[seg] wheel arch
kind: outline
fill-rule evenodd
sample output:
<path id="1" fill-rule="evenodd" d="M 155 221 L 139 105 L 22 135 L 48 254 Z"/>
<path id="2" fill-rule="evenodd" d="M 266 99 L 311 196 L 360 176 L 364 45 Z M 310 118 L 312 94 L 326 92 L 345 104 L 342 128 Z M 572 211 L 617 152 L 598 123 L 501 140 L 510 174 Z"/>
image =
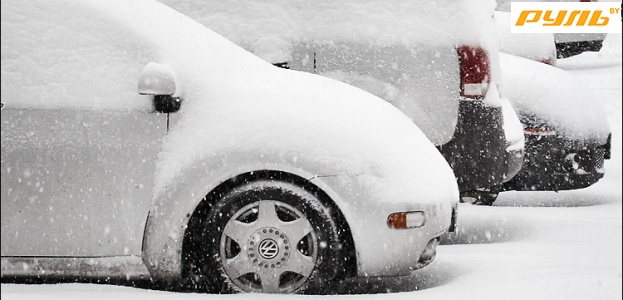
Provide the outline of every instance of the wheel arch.
<path id="1" fill-rule="evenodd" d="M 317 185 L 313 182 L 316 176 L 295 170 L 281 170 L 273 165 L 260 164 L 239 168 L 229 174 L 221 175 L 206 173 L 204 168 L 192 168 L 184 181 L 173 186 L 162 192 L 154 200 L 147 219 L 144 232 L 142 258 L 150 273 L 153 280 L 160 282 L 174 282 L 183 279 L 187 275 L 185 251 L 186 242 L 189 235 L 194 233 L 192 224 L 203 218 L 218 198 L 229 190 L 253 180 L 263 180 L 268 179 L 284 181 L 297 185 L 316 195 L 321 202 L 331 208 L 332 216 L 340 228 L 339 233 L 346 249 L 345 256 L 346 276 L 355 276 L 357 272 L 357 260 L 353 235 L 347 219 L 336 202 L 341 200 L 331 198 L 340 196 L 330 190 L 330 186 L 324 185 L 319 181 Z M 184 202 L 175 199 L 194 199 Z M 214 184 L 204 184 L 210 181 Z"/>

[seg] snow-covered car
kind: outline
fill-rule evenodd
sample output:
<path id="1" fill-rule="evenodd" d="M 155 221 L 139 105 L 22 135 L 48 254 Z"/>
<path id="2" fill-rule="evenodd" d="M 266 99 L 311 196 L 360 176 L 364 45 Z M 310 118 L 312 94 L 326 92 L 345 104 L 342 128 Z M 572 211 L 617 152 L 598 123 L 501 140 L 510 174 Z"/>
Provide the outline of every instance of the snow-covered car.
<path id="1" fill-rule="evenodd" d="M 143 278 L 216 292 L 326 292 L 331 283 L 350 276 L 403 276 L 432 262 L 440 236 L 454 228 L 459 195 L 455 177 L 444 158 L 410 119 L 381 99 L 347 84 L 317 75 L 276 68 L 200 24 L 157 2 L 89 0 L 27 1 L 1 1 L 1 97 L 3 105 L 1 123 L 1 277 L 132 279 Z"/>
<path id="2" fill-rule="evenodd" d="M 417 124 L 444 156 L 454 171 L 461 193 L 469 196 L 470 203 L 484 189 L 501 184 L 512 177 L 522 166 L 523 137 L 521 126 L 510 126 L 520 122 L 511 107 L 507 113 L 503 112 L 502 103 L 507 101 L 497 91 L 499 68 L 495 25 L 492 17 L 495 3 L 487 1 L 392 1 L 370 0 L 324 1 L 196 1 L 160 0 L 166 4 L 222 34 L 251 52 L 278 66 L 322 75 L 354 85 L 380 97 L 397 107 Z"/>
<path id="3" fill-rule="evenodd" d="M 597 182 L 605 175 L 604 160 L 611 157 L 611 131 L 600 103 L 573 75 L 564 70 L 524 58 L 506 54 L 501 54 L 501 62 L 503 73 L 501 87 L 520 116 L 524 128 L 525 140 L 525 155 L 523 167 L 520 172 L 503 186 L 504 190 L 532 191 L 537 190 L 563 190 L 585 188 Z"/>
<path id="4" fill-rule="evenodd" d="M 607 35 L 604 33 L 554 33 L 553 35 L 555 42 L 556 58 L 564 58 L 578 55 L 584 52 L 599 52 Z M 511 2 L 600 2 L 596 0 L 495 0 L 498 3 L 497 10 L 504 12 L 511 12 Z M 523 38 L 526 38 L 532 34 L 529 34 Z"/>
<path id="5" fill-rule="evenodd" d="M 495 18 L 501 43 L 500 48 L 501 52 L 530 59 L 555 66 L 557 61 L 557 57 L 556 42 L 552 33 L 511 33 L 511 17 L 510 12 L 496 11 Z"/>

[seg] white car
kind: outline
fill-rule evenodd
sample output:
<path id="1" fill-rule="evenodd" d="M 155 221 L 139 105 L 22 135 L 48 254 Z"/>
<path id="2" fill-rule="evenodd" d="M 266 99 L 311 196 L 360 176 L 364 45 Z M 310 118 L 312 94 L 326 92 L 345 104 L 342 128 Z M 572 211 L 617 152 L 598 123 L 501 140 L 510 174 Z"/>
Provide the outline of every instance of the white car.
<path id="1" fill-rule="evenodd" d="M 454 227 L 459 194 L 454 175 L 442 156 L 415 125 L 397 109 L 369 93 L 326 77 L 276 68 L 201 25 L 163 5 L 148 1 L 98 1 L 94 0 L 24 1 L 1 1 L 2 32 L 1 245 L 1 277 L 132 279 L 149 278 L 157 282 L 180 283 L 214 292 L 326 292 L 331 283 L 349 276 L 401 276 L 429 264 L 435 257 L 439 237 Z"/>

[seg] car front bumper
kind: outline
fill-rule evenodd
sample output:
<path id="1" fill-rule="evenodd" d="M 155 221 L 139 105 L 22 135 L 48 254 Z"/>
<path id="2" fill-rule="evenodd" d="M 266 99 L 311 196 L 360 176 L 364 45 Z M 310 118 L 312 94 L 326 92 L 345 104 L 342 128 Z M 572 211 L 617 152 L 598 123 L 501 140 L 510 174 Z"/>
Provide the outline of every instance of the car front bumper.
<path id="1" fill-rule="evenodd" d="M 404 276 L 431 263 L 435 257 L 437 245 L 440 237 L 448 231 L 454 231 L 457 221 L 458 194 L 447 192 L 452 190 L 456 191 L 456 185 L 448 187 L 448 191 L 438 191 L 438 195 L 453 194 L 452 199 L 428 199 L 416 196 L 410 201 L 390 201 L 363 193 L 364 189 L 334 190 L 328 187 L 341 189 L 350 186 L 359 186 L 357 179 L 350 176 L 337 176 L 333 177 L 316 178 L 311 181 L 320 187 L 333 199 L 338 199 L 342 195 L 349 198 L 343 198 L 336 202 L 349 203 L 348 208 L 342 207 L 342 211 L 351 231 L 356 252 L 357 270 L 357 277 L 396 276 Z M 398 212 L 413 212 L 420 211 L 425 212 L 426 220 L 424 225 L 418 228 L 398 229 L 393 229 L 388 226 L 388 216 Z M 364 201 L 367 197 L 370 201 Z"/>

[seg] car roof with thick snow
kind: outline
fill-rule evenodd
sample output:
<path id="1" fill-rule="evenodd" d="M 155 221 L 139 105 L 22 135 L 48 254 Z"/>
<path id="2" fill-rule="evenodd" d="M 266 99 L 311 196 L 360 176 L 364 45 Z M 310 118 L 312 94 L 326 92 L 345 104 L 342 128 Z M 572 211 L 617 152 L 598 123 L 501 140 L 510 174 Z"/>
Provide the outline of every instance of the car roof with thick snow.
<path id="1" fill-rule="evenodd" d="M 267 1 L 257 0 L 242 1 L 196 0 L 185 1 L 175 0 L 158 0 L 196 20 L 266 60 L 273 62 L 287 61 L 290 44 L 302 43 L 307 40 L 326 41 L 365 42 L 379 46 L 402 45 L 413 47 L 424 44 L 432 48 L 441 45 L 477 44 L 483 47 L 489 43 L 498 43 L 486 32 L 494 32 L 492 12 L 496 1 L 483 0 L 399 1 L 369 0 L 343 0 L 339 1 L 327 0 L 314 1 L 286 0 Z"/>
<path id="2" fill-rule="evenodd" d="M 503 73 L 501 84 L 501 88 L 520 116 L 535 117 L 547 127 L 555 130 L 562 135 L 570 139 L 583 140 L 597 140 L 605 143 L 610 130 L 606 116 L 600 101 L 593 92 L 585 87 L 574 74 L 549 65 L 524 58 L 502 53 L 501 58 Z"/>

